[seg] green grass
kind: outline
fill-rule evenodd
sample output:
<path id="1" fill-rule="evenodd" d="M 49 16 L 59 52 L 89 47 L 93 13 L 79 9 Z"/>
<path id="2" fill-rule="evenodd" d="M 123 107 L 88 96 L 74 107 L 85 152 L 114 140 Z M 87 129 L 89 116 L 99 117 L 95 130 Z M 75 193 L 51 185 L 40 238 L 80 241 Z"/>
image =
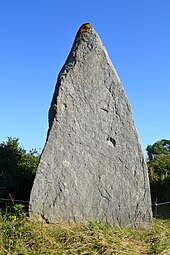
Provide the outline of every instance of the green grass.
<path id="1" fill-rule="evenodd" d="M 100 223 L 90 222 L 87 224 L 45 224 L 37 222 L 33 222 L 27 217 L 15 211 L 15 213 L 0 213 L 0 255 L 11 254 L 21 255 L 22 254 L 26 255 L 30 254 L 32 255 L 36 254 L 63 255 L 75 255 L 79 254 L 83 255 L 88 254 L 99 255 L 97 254 L 106 255 L 114 254 L 119 255 L 138 255 L 157 254 L 166 255 L 170 254 L 170 220 L 166 219 L 167 220 L 154 219 L 152 230 L 141 230 L 126 228 L 113 227 Z"/>

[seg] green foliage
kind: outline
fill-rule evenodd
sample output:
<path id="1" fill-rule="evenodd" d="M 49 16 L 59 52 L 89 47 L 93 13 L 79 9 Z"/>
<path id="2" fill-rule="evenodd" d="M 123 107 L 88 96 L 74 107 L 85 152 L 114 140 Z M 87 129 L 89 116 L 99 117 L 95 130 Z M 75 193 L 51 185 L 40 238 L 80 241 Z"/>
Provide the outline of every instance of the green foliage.
<path id="1" fill-rule="evenodd" d="M 166 220 L 155 220 L 153 224 L 153 228 L 149 230 L 142 230 L 126 228 L 112 227 L 110 225 L 92 222 L 75 224 L 45 224 L 31 221 L 20 212 L 20 214 L 10 213 L 5 212 L 0 214 L 0 254 L 3 255 L 21 254 L 30 255 L 44 254 L 51 255 L 60 255 L 64 254 L 73 255 L 84 254 L 109 255 L 114 254 L 121 255 L 130 254 L 128 255 L 165 254 L 169 254 L 170 248 L 170 221 Z"/>
<path id="2" fill-rule="evenodd" d="M 160 141 L 155 142 L 153 145 L 148 145 L 146 149 L 147 151 L 149 160 L 152 160 L 153 159 L 155 155 L 159 155 L 164 154 L 162 155 L 170 154 L 170 140 L 163 139 Z"/>
<path id="3" fill-rule="evenodd" d="M 24 237 L 25 239 L 26 231 L 25 220 L 26 220 L 25 216 L 21 214 L 21 205 L 19 206 L 16 205 L 16 208 L 13 208 L 14 213 L 10 213 L 7 209 L 3 214 L 1 212 L 0 215 L 0 246 L 4 247 L 3 248 L 3 250 L 0 249 L 1 253 L 0 254 L 13 254 L 13 252 L 15 249 L 17 253 L 15 254 L 25 254 L 23 253 L 19 253 L 22 251 L 19 249 L 20 243 L 20 239 L 21 241 Z"/>
<path id="4" fill-rule="evenodd" d="M 164 139 L 162 140 L 157 142 L 152 145 L 148 145 L 147 149 L 148 155 L 148 162 L 147 162 L 149 173 L 151 189 L 152 201 L 155 202 L 157 198 L 159 203 L 160 202 L 170 201 L 170 140 L 166 140 Z"/>
<path id="5" fill-rule="evenodd" d="M 36 150 L 32 150 L 27 153 L 25 149 L 19 146 L 19 138 L 13 138 L 9 137 L 7 141 L 0 144 L 0 187 L 4 188 L 0 190 L 2 198 L 9 198 L 11 197 L 20 200 L 29 200 L 29 196 L 39 160 L 39 156 Z"/>
<path id="6" fill-rule="evenodd" d="M 149 161 L 148 163 L 150 170 L 151 183 L 152 182 L 163 182 L 168 178 L 170 177 L 170 156 L 160 155 L 159 155 L 155 157 L 154 160 Z"/>

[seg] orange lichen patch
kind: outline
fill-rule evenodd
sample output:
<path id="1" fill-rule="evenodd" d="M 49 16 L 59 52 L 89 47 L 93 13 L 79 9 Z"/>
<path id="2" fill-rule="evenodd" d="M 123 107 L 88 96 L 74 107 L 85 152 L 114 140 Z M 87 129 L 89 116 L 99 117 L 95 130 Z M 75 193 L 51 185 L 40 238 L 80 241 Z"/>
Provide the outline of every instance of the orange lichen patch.
<path id="1" fill-rule="evenodd" d="M 91 27 L 90 23 L 86 23 L 84 24 L 80 27 L 79 32 L 81 35 L 85 33 L 90 32 L 88 31 L 92 28 Z"/>

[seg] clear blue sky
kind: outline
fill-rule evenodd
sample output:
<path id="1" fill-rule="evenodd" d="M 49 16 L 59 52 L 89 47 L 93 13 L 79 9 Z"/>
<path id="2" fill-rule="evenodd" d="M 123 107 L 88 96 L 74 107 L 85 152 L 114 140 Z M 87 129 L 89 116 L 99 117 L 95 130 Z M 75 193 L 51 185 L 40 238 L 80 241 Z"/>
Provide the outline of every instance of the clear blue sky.
<path id="1" fill-rule="evenodd" d="M 8 136 L 20 138 L 20 144 L 28 150 L 33 148 L 42 149 L 45 142 L 48 125 L 48 112 L 55 86 L 57 76 L 70 50 L 76 33 L 80 25 L 85 22 L 90 22 L 100 36 L 118 73 L 130 102 L 143 150 L 147 145 L 164 138 L 170 139 L 169 99 L 170 95 L 170 0 L 107 0 L 103 1 L 97 0 L 67 0 L 63 1 L 51 0 L 6 0 L 0 2 L 0 118 L 0 142 L 6 141 Z"/>

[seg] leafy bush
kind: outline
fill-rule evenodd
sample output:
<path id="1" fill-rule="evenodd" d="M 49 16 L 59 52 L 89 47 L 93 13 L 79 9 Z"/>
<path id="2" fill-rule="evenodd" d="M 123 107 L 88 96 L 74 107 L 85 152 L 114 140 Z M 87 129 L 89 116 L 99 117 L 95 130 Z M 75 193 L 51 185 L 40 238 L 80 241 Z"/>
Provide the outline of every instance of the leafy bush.
<path id="1" fill-rule="evenodd" d="M 19 200 L 24 200 L 28 201 L 34 178 L 36 172 L 39 159 L 39 156 L 36 150 L 32 150 L 27 153 L 25 149 L 19 146 L 19 138 L 13 138 L 9 137 L 7 141 L 0 144 L 0 188 L 1 186 L 0 192 L 0 196 L 4 198 L 13 198 Z"/>
<path id="2" fill-rule="evenodd" d="M 166 140 L 164 139 L 162 140 L 157 142 L 152 145 L 148 145 L 147 149 L 148 155 L 148 162 L 147 162 L 149 173 L 151 189 L 152 202 L 153 201 L 154 203 L 157 199 L 159 203 L 160 202 L 170 201 L 170 140 Z"/>

